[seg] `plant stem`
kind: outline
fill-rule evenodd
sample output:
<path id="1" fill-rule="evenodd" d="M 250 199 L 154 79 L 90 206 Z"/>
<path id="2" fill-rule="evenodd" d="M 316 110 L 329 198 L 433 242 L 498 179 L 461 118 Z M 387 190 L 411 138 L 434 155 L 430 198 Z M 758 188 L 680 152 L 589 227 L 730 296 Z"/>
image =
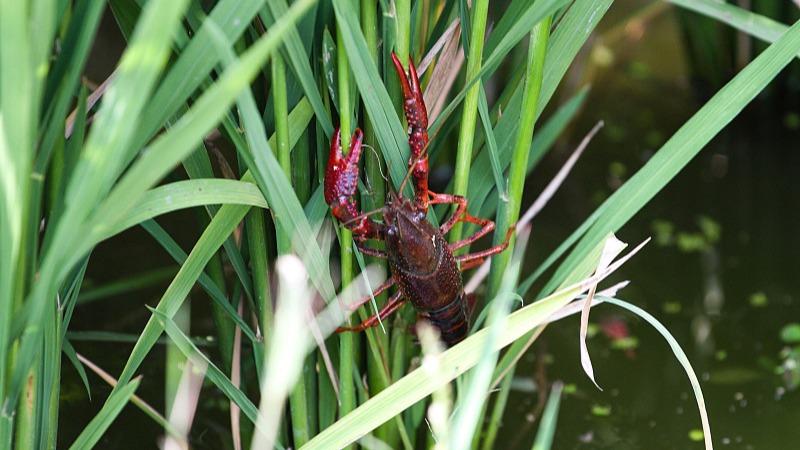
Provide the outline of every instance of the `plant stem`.
<path id="1" fill-rule="evenodd" d="M 272 77 L 272 91 L 274 106 L 275 124 L 276 146 L 277 158 L 286 176 L 291 178 L 291 165 L 289 136 L 288 113 L 289 115 L 286 82 L 286 70 L 283 58 L 279 52 L 275 52 L 272 57 L 271 73 Z"/>
<path id="2" fill-rule="evenodd" d="M 355 333 L 341 333 L 339 337 L 340 348 L 339 357 L 339 375 L 341 404 L 338 412 L 340 418 L 355 409 L 357 402 L 353 375 L 356 369 L 354 363 L 358 360 Z M 339 98 L 341 144 L 343 153 L 349 152 L 350 138 L 352 132 L 351 113 L 353 106 L 351 105 L 350 88 L 349 65 L 343 39 L 341 37 L 341 30 L 338 30 L 337 37 L 337 71 Z M 341 286 L 344 287 L 351 283 L 353 272 L 352 232 L 341 226 L 340 243 Z"/>
<path id="3" fill-rule="evenodd" d="M 400 61 L 405 64 L 408 60 L 410 53 L 410 40 L 411 36 L 410 32 L 411 26 L 411 4 L 410 0 L 395 0 L 396 24 L 396 53 Z"/>
<path id="4" fill-rule="evenodd" d="M 530 145 L 533 135 L 536 118 L 536 107 L 541 89 L 545 57 L 551 21 L 551 17 L 547 17 L 534 26 L 530 36 L 527 67 L 520 118 L 520 125 L 509 171 L 508 203 L 500 204 L 497 219 L 497 225 L 494 235 L 494 245 L 499 244 L 504 240 L 508 229 L 518 220 L 526 175 Z M 490 297 L 496 293 L 503 273 L 510 259 L 514 243 L 513 235 L 506 250 L 492 259 L 492 271 L 490 279 Z"/>
<path id="5" fill-rule="evenodd" d="M 513 365 L 509 372 L 503 380 L 499 388 L 492 410 L 488 425 L 484 432 L 485 436 L 481 448 L 483 450 L 489 450 L 493 449 L 498 430 L 501 424 L 505 408 L 509 394 L 515 368 Z"/>
<path id="6" fill-rule="evenodd" d="M 33 434 L 34 430 L 34 407 L 41 392 L 34 388 L 38 385 L 39 369 L 40 365 L 37 361 L 30 370 L 27 379 L 24 395 L 18 405 L 16 418 L 15 447 L 18 450 L 23 450 L 36 447 Z"/>
<path id="7" fill-rule="evenodd" d="M 311 195 L 311 190 L 312 174 L 310 160 L 312 150 L 310 146 L 310 133 L 306 130 L 295 145 L 295 149 L 291 152 L 293 157 L 292 164 L 292 179 L 298 199 L 304 206 L 308 201 Z"/>
<path id="8" fill-rule="evenodd" d="M 272 56 L 271 65 L 272 95 L 274 110 L 274 116 L 276 143 L 275 150 L 278 161 L 284 174 L 291 180 L 292 171 L 289 138 L 288 115 L 288 107 L 285 64 L 281 55 L 277 52 Z M 306 443 L 310 438 L 307 398 L 307 388 L 302 376 L 290 393 L 289 399 L 292 422 L 292 434 L 295 447 L 299 447 Z M 290 230 L 285 230 L 276 222 L 275 226 L 279 254 L 284 254 L 291 251 L 291 237 Z"/>
<path id="9" fill-rule="evenodd" d="M 369 392 L 372 397 L 387 387 L 391 382 L 388 373 L 388 364 L 382 356 L 386 354 L 389 347 L 389 335 L 377 327 L 367 331 L 367 345 L 372 347 L 368 353 L 367 364 Z M 382 206 L 386 189 L 381 169 L 382 159 L 377 148 L 375 152 L 365 152 L 365 168 L 368 185 L 371 192 L 361 197 L 363 209 L 372 210 Z M 361 19 L 364 36 L 372 58 L 377 64 L 378 58 L 377 2 L 373 0 L 361 0 Z M 398 437 L 397 429 L 393 420 L 376 429 L 376 437 L 395 449 Z M 365 117 L 364 136 L 364 142 L 374 148 L 378 146 L 371 121 Z M 378 258 L 368 257 L 368 264 L 381 267 L 385 270 L 386 265 L 384 260 Z M 377 304 L 382 306 L 387 296 L 383 294 L 375 298 Z M 361 310 L 372 311 L 368 307 Z"/>
<path id="10" fill-rule="evenodd" d="M 453 194 L 466 197 L 477 118 L 478 103 L 481 86 L 477 82 L 469 89 L 464 100 L 456 159 Z M 466 80 L 471 80 L 476 77 L 481 67 L 488 8 L 488 0 L 474 0 L 472 8 L 471 26 L 469 48 L 467 59 Z M 450 232 L 450 241 L 454 242 L 461 239 L 462 231 L 462 225 L 459 221 Z"/>
<path id="11" fill-rule="evenodd" d="M 273 310 L 267 260 L 269 252 L 265 226 L 264 214 L 262 210 L 255 208 L 248 212 L 246 219 L 245 226 L 250 258 L 249 262 L 253 280 L 254 298 L 257 308 L 258 322 L 263 338 L 262 345 L 267 346 L 271 337 L 271 328 L 273 324 Z M 256 367 L 260 371 L 260 362 Z M 255 360 L 260 361 L 260 355 Z M 258 373 L 259 380 L 262 374 Z"/>

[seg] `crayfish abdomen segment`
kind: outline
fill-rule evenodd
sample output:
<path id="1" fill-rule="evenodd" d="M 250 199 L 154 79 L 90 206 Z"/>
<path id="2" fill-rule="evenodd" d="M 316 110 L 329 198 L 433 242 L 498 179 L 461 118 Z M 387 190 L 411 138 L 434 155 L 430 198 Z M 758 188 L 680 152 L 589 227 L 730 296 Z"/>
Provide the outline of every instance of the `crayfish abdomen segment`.
<path id="1" fill-rule="evenodd" d="M 440 331 L 441 339 L 446 343 L 448 347 L 456 344 L 461 341 L 467 336 L 469 329 L 469 317 L 468 304 L 465 298 L 467 296 L 462 291 L 461 295 L 452 300 L 450 304 L 437 310 L 422 313 L 421 315 Z"/>

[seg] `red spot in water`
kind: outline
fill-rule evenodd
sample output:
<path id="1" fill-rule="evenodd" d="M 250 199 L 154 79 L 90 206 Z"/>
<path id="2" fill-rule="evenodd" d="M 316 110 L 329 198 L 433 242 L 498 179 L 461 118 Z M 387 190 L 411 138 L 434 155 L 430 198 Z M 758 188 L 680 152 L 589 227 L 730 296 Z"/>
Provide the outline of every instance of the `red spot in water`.
<path id="1" fill-rule="evenodd" d="M 631 337 L 629 329 L 625 320 L 619 316 L 605 316 L 600 321 L 600 330 L 607 338 L 614 342 Z M 633 358 L 635 357 L 635 351 L 631 347 L 625 350 L 626 357 Z"/>

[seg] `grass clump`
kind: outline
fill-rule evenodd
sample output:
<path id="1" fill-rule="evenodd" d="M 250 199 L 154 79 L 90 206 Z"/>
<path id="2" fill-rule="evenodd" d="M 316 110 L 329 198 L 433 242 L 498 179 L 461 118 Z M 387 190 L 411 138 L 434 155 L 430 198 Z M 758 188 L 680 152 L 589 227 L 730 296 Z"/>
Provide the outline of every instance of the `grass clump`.
<path id="1" fill-rule="evenodd" d="M 800 52 L 800 25 L 786 27 L 717 1 L 672 2 L 716 18 L 772 43 L 708 101 L 661 149 L 530 274 L 520 266 L 528 240 L 522 238 L 492 264 L 485 325 L 450 350 L 437 349 L 429 332 L 422 331 L 423 350 L 437 368 L 415 366 L 420 350 L 406 330 L 414 315 L 409 307 L 367 334 L 331 334 L 346 317 L 339 305 L 380 284 L 382 267 L 358 253 L 348 232 L 337 226 L 339 259 L 330 257 L 332 239 L 321 183 L 335 123 L 347 138 L 356 126 L 365 127 L 367 145 L 362 205 L 381 206 L 380 193 L 399 188 L 406 173 L 409 149 L 400 108 L 400 89 L 389 59 L 390 52 L 428 66 L 421 75 L 429 104 L 437 106 L 430 125 L 432 165 L 454 165 L 452 189 L 470 200 L 470 214 L 497 219 L 496 243 L 519 218 L 526 178 L 581 106 L 585 90 L 561 105 L 550 105 L 557 86 L 612 0 L 514 0 L 504 3 L 493 28 L 486 25 L 487 0 L 464 1 L 243 0 L 196 1 L 192 0 L 112 0 L 108 7 L 128 44 L 111 78 L 93 90 L 80 82 L 105 8 L 103 2 L 84 0 L 29 3 L 7 0 L 0 4 L 0 448 L 87 448 L 96 445 L 129 402 L 142 409 L 177 443 L 190 443 L 194 405 L 205 395 L 224 396 L 231 421 L 224 425 L 225 445 L 327 448 L 382 442 L 394 448 L 433 442 L 424 418 L 443 436 L 436 448 L 493 447 L 516 362 L 554 315 L 619 267 L 619 262 L 594 274 L 605 240 L 635 215 Z M 118 346 L 127 359 L 100 411 L 74 435 L 59 433 L 65 414 L 60 396 L 67 361 L 87 380 L 84 357 L 73 348 L 72 320 L 115 292 L 148 287 L 169 278 L 143 328 L 133 335 L 108 334 L 104 338 L 136 342 Z M 143 227 L 177 264 L 142 275 L 120 273 L 115 286 L 89 291 L 82 286 L 98 245 L 137 225 Z M 172 346 L 167 367 L 204 367 L 203 377 L 215 387 L 192 392 L 191 377 L 174 371 L 163 380 L 136 377 L 164 337 Z M 193 207 L 201 232 L 187 253 L 157 216 Z M 210 349 L 200 345 L 186 305 L 189 297 L 208 297 L 215 335 Z M 534 449 L 550 447 L 561 389 L 553 387 Z M 170 404 L 192 407 L 158 412 L 136 394 L 144 385 L 164 386 Z M 500 386 L 492 411 L 486 407 L 491 387 Z M 508 72 L 497 70 L 508 61 L 525 61 Z M 710 449 L 710 430 L 703 413 L 704 440 Z M 536 281 L 544 281 L 537 296 L 527 293 Z M 320 312 L 311 326 L 306 318 L 311 307 Z M 436 210 L 430 219 L 442 222 L 448 212 Z M 493 99 L 486 94 L 490 82 L 499 88 Z M 566 255 L 547 281 L 540 278 Z M 521 296 L 527 306 L 515 309 Z"/>

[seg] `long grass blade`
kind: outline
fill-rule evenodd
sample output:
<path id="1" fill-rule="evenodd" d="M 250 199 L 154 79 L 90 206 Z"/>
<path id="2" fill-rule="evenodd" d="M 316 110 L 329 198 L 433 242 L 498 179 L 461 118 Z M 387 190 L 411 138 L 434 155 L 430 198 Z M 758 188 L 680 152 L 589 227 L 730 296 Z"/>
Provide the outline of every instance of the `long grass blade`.
<path id="1" fill-rule="evenodd" d="M 264 3 L 264 0 L 222 0 L 217 4 L 189 44 L 183 50 L 180 56 L 154 94 L 154 100 L 148 107 L 145 113 L 145 118 L 138 132 L 139 140 L 133 149 L 137 150 L 178 110 L 207 77 L 212 68 L 220 62 L 219 56 L 213 47 L 212 29 L 219 30 L 232 42 L 239 37 Z"/>
<path id="2" fill-rule="evenodd" d="M 225 71 L 220 80 L 209 88 L 183 117 L 165 134 L 158 138 L 124 176 L 95 215 L 93 234 L 102 234 L 104 228 L 118 221 L 125 210 L 114 205 L 129 204 L 138 201 L 146 190 L 162 177 L 178 162 L 188 155 L 206 134 L 222 117 L 226 110 L 226 106 L 232 104 L 241 91 L 246 88 L 270 53 L 275 50 L 289 29 L 316 0 L 301 0 L 294 4 L 287 15 L 266 35 L 254 44 L 233 64 Z"/>
<path id="3" fill-rule="evenodd" d="M 787 31 L 789 27 L 768 17 L 747 10 L 733 4 L 712 0 L 667 0 L 673 4 L 702 14 L 729 25 L 768 43 L 774 42 Z"/>
<path id="4" fill-rule="evenodd" d="M 139 386 L 141 379 L 136 379 L 117 389 L 112 392 L 105 404 L 91 422 L 86 426 L 78 437 L 70 447 L 70 450 L 77 450 L 88 449 L 94 447 L 108 428 L 113 422 Z"/>
<path id="5" fill-rule="evenodd" d="M 530 38 L 526 72 L 524 82 L 517 137 L 513 152 L 508 178 L 508 202 L 499 205 L 499 209 L 497 217 L 497 227 L 494 236 L 493 244 L 498 246 L 506 237 L 506 233 L 518 220 L 521 207 L 522 197 L 527 172 L 529 151 L 536 121 L 536 107 L 541 92 L 547 44 L 550 34 L 551 18 L 548 16 L 534 26 L 530 33 Z M 510 260 L 511 252 L 507 250 L 492 259 L 493 272 L 490 277 L 490 292 L 495 292 L 498 288 L 506 266 Z M 510 241 L 510 246 L 514 243 L 513 236 Z"/>
<path id="6" fill-rule="evenodd" d="M 89 55 L 91 44 L 99 26 L 105 1 L 82 1 L 77 4 L 70 21 L 69 29 L 64 40 L 62 52 L 50 74 L 50 82 L 48 88 L 54 92 L 44 95 L 50 107 L 46 113 L 49 118 L 49 123 L 45 129 L 40 147 L 41 151 L 37 156 L 35 165 L 38 171 L 43 171 L 51 153 L 56 139 L 59 135 L 64 133 L 65 123 L 63 119 L 66 114 L 72 100 L 75 89 L 79 82 L 80 76 Z M 50 100 L 51 95 L 56 98 Z"/>
<path id="7" fill-rule="evenodd" d="M 194 283 L 201 275 L 203 268 L 209 260 L 246 214 L 250 207 L 235 205 L 225 205 L 218 211 L 184 263 L 177 275 L 162 297 L 157 308 L 168 316 L 174 313 L 188 293 Z M 138 340 L 120 377 L 123 382 L 129 380 L 135 372 L 156 341 L 161 332 L 157 323 L 151 318 Z M 309 116 L 308 109 L 300 111 L 296 117 L 298 123 L 307 123 Z M 290 122 L 294 122 L 290 114 Z M 290 130 L 296 128 L 290 125 Z"/>
<path id="8" fill-rule="evenodd" d="M 377 67 L 371 56 L 359 24 L 355 9 L 350 8 L 346 0 L 333 0 L 334 9 L 341 34 L 351 66 L 358 69 L 351 71 L 355 80 L 364 103 L 365 108 L 372 124 L 381 150 L 389 168 L 395 186 L 399 186 L 405 176 L 409 152 L 406 134 L 383 82 L 380 77 Z"/>
<path id="9" fill-rule="evenodd" d="M 227 205 L 222 207 L 203 233 L 176 276 L 161 298 L 156 309 L 168 317 L 172 317 L 181 305 L 208 262 L 247 213 L 250 207 L 234 205 Z M 154 315 L 148 322 L 138 339 L 119 378 L 121 384 L 127 383 L 132 377 L 158 339 L 163 329 Z"/>
<path id="10" fill-rule="evenodd" d="M 220 308 L 230 320 L 237 325 L 252 342 L 258 342 L 259 339 L 252 330 L 251 327 L 244 322 L 223 291 L 211 276 L 204 272 L 198 277 L 197 281 L 210 297 L 216 306 Z M 157 241 L 178 264 L 184 264 L 187 259 L 187 255 L 174 239 L 160 226 L 154 221 L 146 221 L 141 224 L 144 229 Z"/>
<path id="11" fill-rule="evenodd" d="M 206 356 L 198 349 L 171 318 L 155 309 L 151 309 L 155 318 L 156 318 L 164 329 L 171 340 L 175 343 L 178 348 L 187 358 L 196 360 L 207 366 L 205 375 L 214 385 L 224 393 L 226 397 L 235 403 L 254 425 L 257 420 L 258 410 L 242 391 L 238 389 L 222 371 Z"/>
<path id="12" fill-rule="evenodd" d="M 109 188 L 116 172 L 120 170 L 120 155 L 130 142 L 133 135 L 132 123 L 118 117 L 139 117 L 147 98 L 166 59 L 171 36 L 179 22 L 186 0 L 175 1 L 158 0 L 148 3 L 131 42 L 120 63 L 120 72 L 105 97 L 106 102 L 101 108 L 67 190 L 67 198 L 72 199 L 55 229 L 54 241 L 62 244 L 50 247 L 42 265 L 38 282 L 34 286 L 25 305 L 30 326 L 25 329 L 25 335 L 20 348 L 20 363 L 16 365 L 12 378 L 11 397 L 6 400 L 15 403 L 27 371 L 32 364 L 41 333 L 40 321 L 44 315 L 48 302 L 54 295 L 58 283 L 87 252 L 88 248 L 75 251 L 75 246 L 86 237 L 82 224 L 90 211 Z"/>
<path id="13" fill-rule="evenodd" d="M 568 0 L 545 0 L 532 3 L 510 28 L 497 45 L 485 59 L 479 71 L 465 83 L 463 90 L 459 92 L 431 125 L 428 130 L 433 136 L 439 131 L 444 122 L 466 96 L 469 89 L 480 80 L 491 75 L 498 67 L 502 60 L 521 39 L 529 33 L 533 26 L 544 18 L 552 14 L 559 8 L 566 4 Z"/>
<path id="14" fill-rule="evenodd" d="M 562 17 L 549 40 L 546 56 L 541 91 L 537 105 L 537 119 L 550 100 L 567 69 L 577 54 L 610 6 L 613 0 L 576 0 Z M 517 95 L 513 95 L 506 108 L 507 113 L 502 116 L 495 127 L 495 134 L 498 138 L 498 157 L 504 169 L 510 163 L 514 140 L 518 129 L 520 107 L 522 96 L 520 91 Z M 474 170 L 470 179 L 470 190 L 468 196 L 474 208 L 487 203 L 480 211 L 481 215 L 487 216 L 494 210 L 490 206 L 491 202 L 486 201 L 492 185 L 486 170 Z M 551 127 L 549 122 L 534 136 L 529 163 L 536 164 L 550 145 L 543 144 L 559 135 L 549 133 L 561 127 Z M 559 122 L 564 126 L 569 118 L 555 119 L 562 114 L 572 115 L 581 107 L 586 95 L 585 89 L 562 107 L 551 119 L 554 123 Z M 484 168 L 488 157 L 484 152 L 480 153 L 474 166 Z M 473 214 L 480 212 L 476 209 L 470 209 Z"/>
<path id="15" fill-rule="evenodd" d="M 276 270 L 279 280 L 279 289 L 274 336 L 267 358 L 265 375 L 262 381 L 262 392 L 270 394 L 262 397 L 257 420 L 258 430 L 252 444 L 253 449 L 270 448 L 274 445 L 284 403 L 292 387 L 301 373 L 307 347 L 311 345 L 311 337 L 307 330 L 307 315 L 311 305 L 312 293 L 308 287 L 308 277 L 300 260 L 292 255 L 280 257 L 276 264 Z"/>
<path id="16" fill-rule="evenodd" d="M 470 168 L 473 157 L 473 146 L 478 110 L 481 97 L 482 81 L 477 82 L 466 90 L 460 123 L 453 181 L 453 191 L 455 195 L 466 196 L 468 185 Z M 466 2 L 461 2 L 461 19 L 463 34 L 469 34 L 468 38 L 464 37 L 465 52 L 467 56 L 466 79 L 470 80 L 474 78 L 480 79 L 479 74 L 481 70 L 489 0 L 476 0 L 472 2 L 471 17 L 467 17 Z M 449 235 L 450 242 L 455 242 L 461 239 L 463 223 L 456 222 Z M 493 151 L 494 137 L 490 132 L 486 135 L 489 143 L 489 151 Z M 502 194 L 502 186 L 497 186 Z M 483 125 L 488 128 L 488 124 Z"/>
<path id="17" fill-rule="evenodd" d="M 563 385 L 559 382 L 554 383 L 547 401 L 532 449 L 535 450 L 551 450 L 553 439 L 555 433 L 558 413 Z"/>
<path id="18" fill-rule="evenodd" d="M 250 170 L 248 174 L 253 177 L 272 208 L 273 216 L 283 230 L 292 230 L 291 243 L 293 249 L 300 255 L 307 267 L 315 285 L 325 299 L 332 299 L 335 294 L 327 269 L 326 261 L 322 257 L 322 253 L 316 241 L 305 238 L 312 235 L 311 227 L 287 176 L 271 149 L 278 139 L 267 141 L 266 132 L 251 91 L 245 90 L 237 100 L 245 130 L 246 144 L 238 133 L 230 133 L 239 155 Z M 283 17 L 267 36 L 261 39 L 267 39 L 279 31 L 290 29 L 291 24 L 289 19 L 297 19 L 297 14 L 311 6 L 316 0 L 304 0 L 294 4 L 290 10 L 290 17 Z M 215 44 L 224 61 L 229 64 L 234 60 L 230 45 L 220 33 L 215 33 Z M 305 127 L 292 126 L 294 111 L 289 118 L 289 137 L 290 147 L 296 143 Z"/>
<path id="19" fill-rule="evenodd" d="M 178 436 L 177 430 L 173 430 L 169 422 L 154 408 L 137 395 L 132 394 L 130 401 L 162 428 L 173 436 Z M 76 353 L 76 359 L 90 369 L 104 381 L 108 384 L 113 387 L 117 385 L 117 381 L 104 370 L 82 355 Z"/>
<path id="20" fill-rule="evenodd" d="M 513 290 L 517 282 L 529 233 L 523 233 L 520 238 L 514 250 L 514 259 L 510 262 L 499 289 L 494 299 L 491 303 L 487 327 L 488 335 L 484 346 L 481 350 L 481 356 L 474 369 L 467 378 L 466 386 L 459 398 L 457 406 L 458 411 L 453 420 L 452 428 L 459 432 L 452 434 L 449 447 L 453 449 L 464 449 L 469 448 L 483 411 L 492 379 L 492 375 L 497 363 L 498 353 L 495 349 L 495 344 L 507 324 L 508 316 L 514 302 Z"/>
<path id="21" fill-rule="evenodd" d="M 296 29 L 290 29 L 285 42 L 285 50 L 293 71 L 302 86 L 303 90 L 313 109 L 319 123 L 327 137 L 331 139 L 333 132 L 333 127 L 330 115 L 324 105 L 320 94 L 317 88 L 312 69 L 301 39 L 299 33 Z M 283 17 L 288 9 L 286 0 L 265 0 L 272 17 Z"/>
<path id="22" fill-rule="evenodd" d="M 124 217 L 103 235 L 98 240 L 104 240 L 133 226 L 164 214 L 183 209 L 206 205 L 229 204 L 244 205 L 261 208 L 268 208 L 267 202 L 257 187 L 251 182 L 222 179 L 194 179 L 170 183 L 147 191 L 131 209 L 125 213 Z"/>

